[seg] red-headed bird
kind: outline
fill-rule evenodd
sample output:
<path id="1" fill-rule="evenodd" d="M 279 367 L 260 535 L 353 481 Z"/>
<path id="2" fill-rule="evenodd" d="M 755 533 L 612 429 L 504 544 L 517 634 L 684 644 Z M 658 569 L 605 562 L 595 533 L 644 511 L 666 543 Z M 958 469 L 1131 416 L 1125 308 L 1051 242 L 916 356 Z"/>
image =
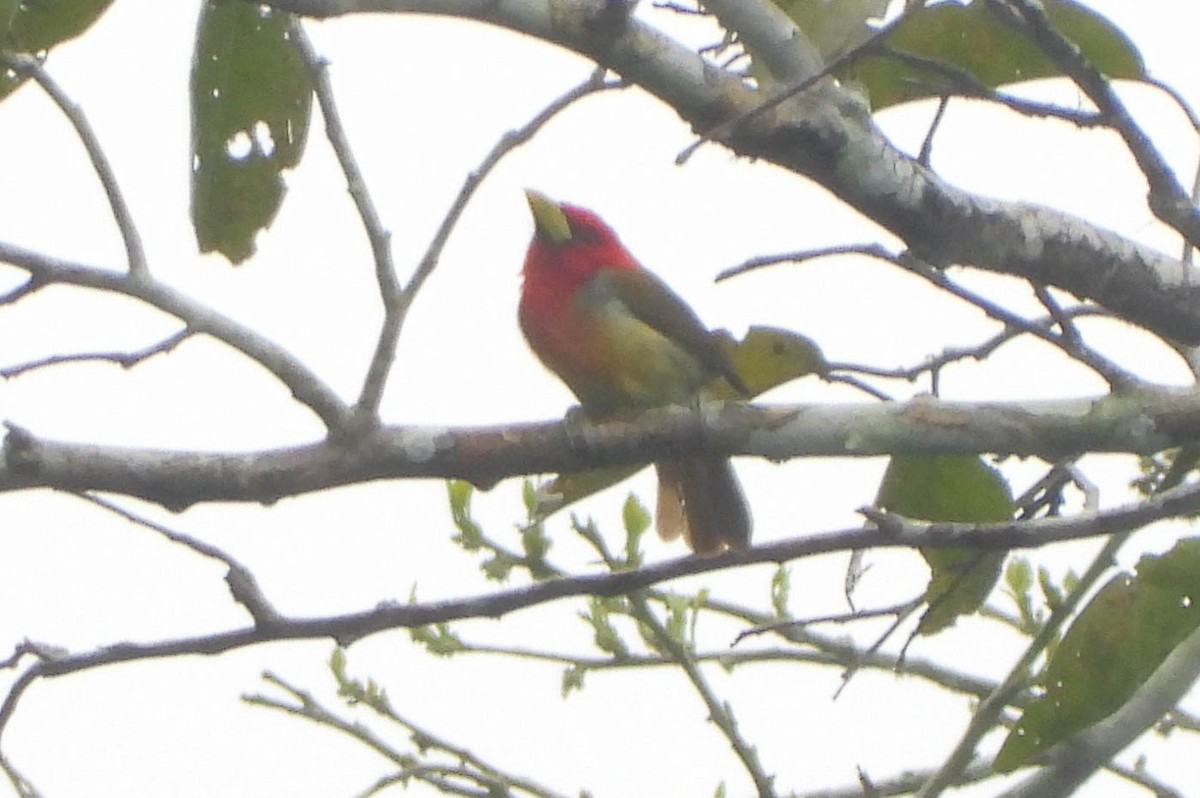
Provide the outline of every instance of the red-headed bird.
<path id="1" fill-rule="evenodd" d="M 535 222 L 535 232 L 524 263 L 518 323 L 536 356 L 568 385 L 589 416 L 602 418 L 612 414 L 668 405 L 694 403 L 713 379 L 723 377 L 741 393 L 747 393 L 726 352 L 687 304 L 663 282 L 637 262 L 606 223 L 590 210 L 555 202 L 531 190 L 526 194 Z M 745 499 L 727 458 L 704 456 L 656 463 L 659 483 L 656 524 L 661 537 L 669 540 L 682 534 L 693 551 L 704 556 L 729 548 L 742 549 L 750 544 L 751 522 Z"/>

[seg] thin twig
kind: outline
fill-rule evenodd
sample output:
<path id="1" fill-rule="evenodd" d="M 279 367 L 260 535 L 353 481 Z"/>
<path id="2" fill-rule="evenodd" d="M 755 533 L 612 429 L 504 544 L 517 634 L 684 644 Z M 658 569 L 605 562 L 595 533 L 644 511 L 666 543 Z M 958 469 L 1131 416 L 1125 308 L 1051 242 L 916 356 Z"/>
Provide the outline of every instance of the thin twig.
<path id="1" fill-rule="evenodd" d="M 0 752 L 0 769 L 8 778 L 19 798 L 42 798 L 43 794 L 24 776 L 16 769 L 6 755 Z"/>
<path id="2" fill-rule="evenodd" d="M 874 50 L 901 24 L 909 17 L 913 9 L 907 7 L 901 14 L 881 27 L 860 43 L 840 53 L 824 65 L 819 71 L 796 82 L 782 87 L 773 92 L 771 96 L 746 111 L 711 128 L 677 155 L 675 161 L 676 165 L 683 165 L 703 145 L 710 142 L 723 140 L 738 127 L 807 90 L 822 80 L 866 54 Z"/>
<path id="3" fill-rule="evenodd" d="M 1183 794 L 1161 780 L 1147 773 L 1143 770 L 1130 767 L 1114 762 L 1110 762 L 1105 765 L 1105 769 L 1138 786 L 1149 792 L 1156 798 L 1184 798 Z"/>
<path id="4" fill-rule="evenodd" d="M 44 286 L 31 277 L 7 292 L 0 295 L 0 306 L 14 304 L 24 297 L 31 295 Z"/>
<path id="5" fill-rule="evenodd" d="M 908 270 L 923 277 L 933 284 L 953 295 L 973 305 L 995 320 L 1041 339 L 1061 349 L 1065 354 L 1096 372 L 1115 391 L 1127 389 L 1140 385 L 1141 381 L 1130 372 L 1122 368 L 1094 349 L 1066 335 L 1059 335 L 1006 309 L 997 303 L 952 281 L 945 272 L 930 265 L 917 262 L 910 256 L 902 256 L 909 263 Z"/>
<path id="6" fill-rule="evenodd" d="M 561 794 L 529 779 L 505 772 L 487 762 L 477 755 L 440 737 L 397 713 L 382 694 L 358 696 L 359 701 L 365 703 L 379 715 L 407 730 L 418 753 L 412 754 L 399 751 L 361 723 L 344 720 L 323 706 L 309 693 L 291 685 L 274 673 L 263 673 L 263 679 L 289 693 L 297 703 L 291 704 L 262 694 L 242 696 L 247 703 L 294 714 L 341 732 L 364 744 L 399 767 L 401 776 L 432 784 L 452 793 L 476 795 L 462 790 L 463 781 L 485 789 L 484 795 L 507 795 L 512 788 L 539 798 L 564 798 Z M 457 764 L 431 764 L 424 761 L 430 750 L 442 752 Z M 342 683 L 343 690 L 351 686 Z"/>
<path id="7" fill-rule="evenodd" d="M 389 305 L 357 406 L 357 413 L 374 416 L 377 412 L 384 385 L 393 363 L 398 339 L 408 313 L 418 293 L 437 265 L 445 245 L 476 189 L 505 156 L 530 140 L 553 118 L 577 101 L 595 93 L 625 86 L 623 82 L 606 80 L 604 70 L 596 70 L 582 83 L 550 103 L 522 127 L 508 132 L 499 139 L 477 168 L 468 175 L 411 277 L 399 292 L 394 303 Z"/>
<path id="8" fill-rule="evenodd" d="M 107 362 L 114 363 L 124 369 L 130 369 L 156 355 L 170 352 L 186 339 L 193 334 L 186 327 L 160 341 L 141 349 L 128 352 L 99 352 L 52 355 L 24 363 L 0 369 L 0 378 L 11 379 L 44 368 L 70 363 L 95 362 Z"/>
<path id="9" fill-rule="evenodd" d="M 1000 332 L 974 346 L 947 347 L 940 353 L 912 366 L 885 368 L 867 364 L 832 362 L 827 364 L 828 370 L 833 373 L 846 372 L 886 379 L 914 382 L 924 374 L 937 372 L 954 363 L 966 360 L 983 361 L 1003 345 L 1027 333 L 1024 329 L 1006 326 Z M 1110 317 L 1109 312 L 1091 305 L 1079 305 L 1061 310 L 1062 314 L 1069 319 L 1084 317 Z M 1057 322 L 1053 317 L 1046 316 L 1031 320 L 1032 324 L 1048 330 Z"/>
<path id="10" fill-rule="evenodd" d="M 281 621 L 281 616 L 271 604 L 259 587 L 250 569 L 220 548 L 151 520 L 98 495 L 87 493 L 76 493 L 71 495 L 114 514 L 132 523 L 154 531 L 171 541 L 207 558 L 217 560 L 228 567 L 226 580 L 235 601 L 244 606 L 259 627 L 267 627 Z"/>
<path id="11" fill-rule="evenodd" d="M 74 286 L 131 297 L 178 319 L 195 334 L 206 333 L 259 364 L 290 390 L 293 396 L 321 419 L 330 430 L 344 427 L 348 410 L 336 393 L 301 361 L 282 347 L 237 321 L 220 313 L 177 290 L 148 276 L 139 279 L 94 266 L 52 257 L 0 241 L 0 260 L 29 273 L 31 285 L 41 287 L 54 284 Z"/>
<path id="12" fill-rule="evenodd" d="M 20 75 L 32 78 L 46 93 L 69 121 L 85 149 L 104 191 L 124 244 L 130 276 L 135 279 L 143 279 L 149 277 L 149 270 L 140 236 L 111 166 L 95 134 L 82 110 L 47 73 L 38 59 L 30 55 L 0 52 L 0 63 Z"/>
<path id="13" fill-rule="evenodd" d="M 1195 245 L 1200 245 L 1200 213 L 1176 178 L 1175 174 L 1151 140 L 1135 121 L 1105 75 L 1088 60 L 1077 45 L 1062 35 L 1054 26 L 1041 3 L 1034 0 L 988 0 L 988 7 L 999 12 L 1004 20 L 1017 25 L 1037 47 L 1080 87 L 1122 138 L 1150 185 L 1149 206 L 1156 216 Z"/>
<path id="14" fill-rule="evenodd" d="M 340 117 L 329 75 L 328 62 L 315 51 L 298 19 L 291 24 L 291 35 L 296 43 L 313 79 L 314 91 L 324 119 L 326 136 L 337 158 L 372 251 L 378 288 L 384 311 L 384 320 L 376 349 L 356 405 L 352 423 L 358 427 L 371 426 L 377 422 L 378 409 L 387 375 L 394 357 L 396 336 L 395 319 L 405 301 L 392 257 L 390 232 L 385 229 L 366 185 L 366 181 L 354 155 Z M 339 431 L 344 434 L 354 434 L 356 428 Z"/>
<path id="15" fill-rule="evenodd" d="M 924 138 L 916 161 L 928 169 L 931 163 L 933 144 L 936 133 L 940 127 L 949 105 L 949 96 L 941 96 L 939 100 L 935 113 Z"/>
<path id="16" fill-rule="evenodd" d="M 759 798 L 771 798 L 775 795 L 772 777 L 765 772 L 755 749 L 740 733 L 728 702 L 721 701 L 698 666 L 692 645 L 673 636 L 649 607 L 646 591 L 632 591 L 626 594 L 631 615 L 644 629 L 653 645 L 670 656 L 684 672 L 709 712 L 709 719 L 723 734 L 755 785 Z M 576 524 L 575 529 L 597 550 L 609 571 L 615 571 L 623 567 L 623 563 L 612 555 L 602 537 L 589 526 Z"/>
<path id="17" fill-rule="evenodd" d="M 497 591 L 483 595 L 423 604 L 387 604 L 359 613 L 313 618 L 284 618 L 269 625 L 147 643 L 117 643 L 83 653 L 66 655 L 36 663 L 14 680 L 0 708 L 0 734 L 6 726 L 24 692 L 38 679 L 61 676 L 120 662 L 167 658 L 188 654 L 213 654 L 272 641 L 330 638 L 342 645 L 385 630 L 416 627 L 474 617 L 497 617 L 522 609 L 570 597 L 626 595 L 680 577 L 729 569 L 755 563 L 780 563 L 826 553 L 873 547 L 933 547 L 1030 548 L 1063 540 L 1110 534 L 1122 538 L 1126 533 L 1167 517 L 1189 516 L 1200 511 L 1200 485 L 1184 485 L 1130 505 L 1068 519 L 1056 518 L 985 524 L 934 524 L 907 521 L 897 516 L 869 512 L 877 527 L 861 527 L 781 541 L 709 557 L 688 556 L 623 571 L 549 579 L 523 587 Z"/>
<path id="18" fill-rule="evenodd" d="M 864 255 L 891 263 L 919 276 L 951 294 L 975 306 L 1010 329 L 1032 335 L 1057 347 L 1101 376 L 1114 390 L 1132 387 L 1141 383 L 1137 378 L 1070 334 L 1056 334 L 1039 321 L 1029 321 L 981 295 L 960 286 L 949 278 L 944 271 L 922 261 L 910 253 L 893 254 L 880 244 L 860 244 L 835 246 L 757 257 L 720 272 L 716 279 L 720 281 L 752 271 L 786 262 L 797 263 L 828 256 L 852 254 Z M 1045 301 L 1051 303 L 1048 307 L 1058 308 L 1055 321 L 1065 320 L 1069 316 L 1045 293 Z M 996 341 L 996 346 L 1014 335 L 1006 331 L 1004 339 Z M 936 374 L 935 368 L 921 369 Z"/>
<path id="19" fill-rule="evenodd" d="M 796 619 L 792 618 L 754 626 L 744 630 L 736 636 L 730 646 L 736 646 L 746 638 L 780 630 L 787 627 L 803 627 L 826 623 L 845 624 L 865 620 L 893 616 L 909 612 L 914 603 L 918 604 L 923 600 L 923 596 L 917 599 L 888 607 L 865 610 L 855 610 L 850 612 Z"/>
<path id="20" fill-rule="evenodd" d="M 1052 104 L 1028 100 L 997 91 L 969 72 L 951 64 L 929 57 L 886 47 L 881 48 L 882 53 L 906 65 L 928 70 L 948 79 L 952 87 L 938 87 L 939 93 L 953 90 L 954 95 L 996 103 L 1024 116 L 1062 120 L 1081 128 L 1091 128 L 1106 125 L 1106 118 L 1093 111 L 1067 108 Z"/>

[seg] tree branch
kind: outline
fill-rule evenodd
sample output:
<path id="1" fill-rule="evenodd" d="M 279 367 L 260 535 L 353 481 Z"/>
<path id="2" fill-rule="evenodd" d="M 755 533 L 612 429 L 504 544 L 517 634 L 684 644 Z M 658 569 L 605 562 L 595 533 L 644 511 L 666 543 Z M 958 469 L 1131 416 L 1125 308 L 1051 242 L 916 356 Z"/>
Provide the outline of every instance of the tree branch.
<path id="1" fill-rule="evenodd" d="M 342 428 L 350 410 L 318 376 L 288 351 L 233 319 L 223 315 L 165 284 L 152 279 L 119 274 L 102 268 L 51 257 L 11 244 L 0 242 L 0 260 L 28 273 L 31 279 L 20 288 L 31 285 L 31 290 L 54 284 L 74 286 L 131 297 L 182 321 L 190 334 L 206 333 L 258 363 L 289 389 L 294 397 L 318 416 L 329 430 Z"/>
<path id="2" fill-rule="evenodd" d="M 38 59 L 30 55 L 0 52 L 0 65 L 10 68 L 19 75 L 30 77 L 41 87 L 70 122 L 85 150 L 104 191 L 125 247 L 129 274 L 132 278 L 140 279 L 149 277 L 149 270 L 140 236 L 110 164 L 95 134 L 82 111 L 43 68 Z"/>
<path id="3" fill-rule="evenodd" d="M 1166 337 L 1192 344 L 1200 343 L 1200 273 L 1177 260 L 1058 210 L 1025 202 L 1004 202 L 972 194 L 952 185 L 894 147 L 874 125 L 860 97 L 822 80 L 819 103 L 802 94 L 737 126 L 723 142 L 738 154 L 765 160 L 814 180 L 898 236 L 922 259 L 939 266 L 956 263 L 1018 276 L 1094 300 L 1126 319 Z M 269 0 L 268 6 L 320 18 L 364 12 L 427 13 L 471 18 L 509 28 L 574 50 L 647 90 L 675 110 L 698 131 L 706 131 L 759 105 L 764 95 L 731 71 L 720 67 L 633 17 L 616 31 L 594 24 L 607 6 L 598 0 L 557 0 L 540 4 L 513 0 Z"/>
<path id="4" fill-rule="evenodd" d="M 859 405 L 761 406 L 719 403 L 696 408 L 668 407 L 647 411 L 633 418 L 595 423 L 529 423 L 498 427 L 383 426 L 352 442 L 324 441 L 279 449 L 231 453 L 170 451 L 49 441 L 10 423 L 0 462 L 0 492 L 43 486 L 73 492 L 96 490 L 136 497 L 178 510 L 199 502 L 238 501 L 262 503 L 337 486 L 389 478 L 462 478 L 482 487 L 516 475 L 577 471 L 706 453 L 757 456 L 777 461 L 804 456 L 864 457 L 903 453 L 989 453 L 1038 457 L 1052 462 L 1086 452 L 1152 453 L 1200 439 L 1200 396 L 1161 389 L 1102 398 L 1022 403 L 941 402 L 924 396 L 908 402 Z"/>

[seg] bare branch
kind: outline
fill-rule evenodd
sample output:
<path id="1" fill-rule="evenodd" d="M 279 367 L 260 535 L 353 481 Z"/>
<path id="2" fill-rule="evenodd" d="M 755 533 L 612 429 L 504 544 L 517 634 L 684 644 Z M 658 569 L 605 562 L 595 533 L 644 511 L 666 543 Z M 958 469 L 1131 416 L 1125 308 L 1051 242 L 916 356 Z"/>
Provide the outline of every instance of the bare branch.
<path id="1" fill-rule="evenodd" d="M 886 261 L 921 277 L 938 287 L 975 306 L 1016 333 L 1029 334 L 1057 347 L 1070 357 L 1095 371 L 1115 390 L 1133 388 L 1141 383 L 1137 378 L 1082 342 L 1065 312 L 1049 294 L 1044 285 L 1033 282 L 1035 292 L 1051 312 L 1051 317 L 1063 332 L 1056 335 L 1041 321 L 1029 321 L 985 297 L 958 285 L 939 269 L 910 253 L 892 254 L 880 244 L 846 245 L 756 257 L 718 274 L 717 281 L 785 262 L 799 263 L 812 259 L 834 255 L 859 254 Z M 1006 337 L 996 342 L 997 347 L 1011 336 L 1006 330 Z M 936 378 L 937 370 L 930 367 L 929 372 Z"/>
<path id="2" fill-rule="evenodd" d="M 6 262 L 30 274 L 30 283 L 38 287 L 54 284 L 67 285 L 113 293 L 134 298 L 182 321 L 193 334 L 206 333 L 258 363 L 288 388 L 299 402 L 308 407 L 331 429 L 343 428 L 349 409 L 318 376 L 288 351 L 233 319 L 223 315 L 165 284 L 148 277 L 138 278 L 119 274 L 100 268 L 48 256 L 0 241 L 0 262 Z"/>
<path id="3" fill-rule="evenodd" d="M 156 343 L 139 350 L 128 352 L 99 352 L 52 355 L 25 363 L 0 369 L 0 378 L 11 379 L 36 370 L 68 363 L 95 362 L 111 362 L 125 369 L 130 369 L 156 355 L 168 353 L 193 334 L 186 327 Z"/>
<path id="4" fill-rule="evenodd" d="M 508 132 L 500 138 L 477 168 L 468 175 L 450 208 L 447 212 L 420 262 L 408 282 L 388 299 L 385 292 L 385 318 L 356 409 L 360 417 L 375 418 L 386 380 L 392 366 L 400 333 L 410 308 L 418 293 L 437 265 L 446 242 L 478 186 L 506 155 L 529 141 L 554 117 L 577 101 L 594 93 L 624 86 L 619 82 L 606 80 L 604 70 L 598 69 L 586 80 L 549 104 L 522 127 Z"/>
<path id="5" fill-rule="evenodd" d="M 872 547 L 937 547 L 1026 548 L 1062 540 L 1099 535 L 1115 535 L 1104 551 L 1116 545 L 1125 533 L 1166 517 L 1189 515 L 1200 511 L 1200 485 L 1173 489 L 1139 503 L 1098 513 L 1085 513 L 1070 519 L 1055 518 L 987 524 L 913 523 L 892 515 L 874 514 L 878 528 L 856 528 L 778 542 L 709 557 L 688 556 L 630 570 L 545 580 L 528 586 L 480 596 L 422 604 L 386 604 L 365 612 L 320 618 L 281 618 L 270 625 L 152 643 L 119 643 L 89 652 L 40 661 L 18 676 L 0 709 L 0 732 L 11 717 L 22 694 L 36 679 L 60 676 L 114 663 L 173 657 L 186 654 L 213 654 L 272 641 L 329 638 L 344 646 L 363 637 L 391 629 L 416 627 L 475 617 L 495 618 L 520 609 L 570 597 L 626 595 L 668 580 L 757 563 L 778 563 L 826 553 Z M 1020 685 L 1015 669 L 1009 684 L 996 692 L 990 705 L 1009 700 Z M 1056 612 L 1068 613 L 1075 607 L 1070 596 Z M 1046 628 L 1055 628 L 1053 615 Z"/>
<path id="6" fill-rule="evenodd" d="M 136 279 L 148 278 L 149 271 L 140 237 L 110 164 L 97 138 L 81 108 L 69 97 L 44 69 L 38 59 L 30 55 L 0 51 L 0 64 L 12 70 L 19 75 L 30 77 L 41 87 L 70 122 L 83 146 L 101 183 L 124 243 L 130 277 Z"/>
<path id="7" fill-rule="evenodd" d="M 252 572 L 244 565 L 220 548 L 153 521 L 104 498 L 93 494 L 79 493 L 74 495 L 87 502 L 110 512 L 130 522 L 154 531 L 172 542 L 182 545 L 204 557 L 217 560 L 227 566 L 226 582 L 235 601 L 243 605 L 260 628 L 278 623 L 281 617 L 260 589 Z"/>
<path id="8" fill-rule="evenodd" d="M 1051 462 L 1085 452 L 1151 453 L 1200 439 L 1200 395 L 1147 388 L 1134 394 L 1060 401 L 975 403 L 943 402 L 922 396 L 908 402 L 841 405 L 761 406 L 717 403 L 697 408 L 668 407 L 646 411 L 632 418 L 601 422 L 520 424 L 497 427 L 380 427 L 352 443 L 325 441 L 279 449 L 225 454 L 116 447 L 48 441 L 10 423 L 0 462 L 0 492 L 43 486 L 73 492 L 96 490 L 141 498 L 174 509 L 211 501 L 272 502 L 280 498 L 342 485 L 392 478 L 463 478 L 483 487 L 514 475 L 588 470 L 613 465 L 636 465 L 666 458 L 704 454 L 755 455 L 776 461 L 809 456 L 864 457 L 888 454 L 989 453 L 1039 457 Z"/>
<path id="9" fill-rule="evenodd" d="M 473 795 L 477 793 L 462 791 L 461 784 L 466 783 L 485 789 L 487 795 L 511 795 L 510 790 L 518 790 L 536 798 L 564 798 L 561 794 L 525 778 L 504 772 L 465 748 L 453 744 L 394 711 L 386 699 L 379 696 L 364 696 L 360 699 L 383 717 L 406 730 L 414 742 L 415 753 L 401 752 L 362 724 L 345 720 L 319 703 L 313 695 L 290 684 L 275 674 L 268 672 L 263 674 L 263 679 L 289 693 L 296 703 L 289 703 L 262 694 L 242 696 L 247 703 L 294 714 L 341 732 L 357 740 L 398 766 L 401 771 L 394 777 L 390 777 L 384 782 L 416 780 L 432 784 L 448 794 Z M 456 765 L 438 765 L 426 761 L 431 750 L 447 755 Z"/>

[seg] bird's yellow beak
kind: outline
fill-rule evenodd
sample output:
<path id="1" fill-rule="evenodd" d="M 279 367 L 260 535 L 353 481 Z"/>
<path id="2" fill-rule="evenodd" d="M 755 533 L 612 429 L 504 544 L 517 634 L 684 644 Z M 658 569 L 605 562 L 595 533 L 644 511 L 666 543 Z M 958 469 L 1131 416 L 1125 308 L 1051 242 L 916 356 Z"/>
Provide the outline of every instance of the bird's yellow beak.
<path id="1" fill-rule="evenodd" d="M 561 245 L 569 243 L 572 239 L 572 234 L 568 220 L 560 205 L 539 192 L 526 190 L 525 194 L 535 222 L 535 233 L 538 238 L 553 244 Z"/>

